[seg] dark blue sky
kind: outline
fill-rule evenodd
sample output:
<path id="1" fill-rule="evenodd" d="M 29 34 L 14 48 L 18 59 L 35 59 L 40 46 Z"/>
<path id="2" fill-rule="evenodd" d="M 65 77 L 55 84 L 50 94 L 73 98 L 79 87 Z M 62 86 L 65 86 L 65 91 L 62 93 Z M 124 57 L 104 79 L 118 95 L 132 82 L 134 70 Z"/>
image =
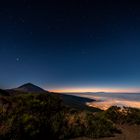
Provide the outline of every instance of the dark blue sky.
<path id="1" fill-rule="evenodd" d="M 1 88 L 11 88 L 27 82 L 32 82 L 48 89 L 64 89 L 72 88 L 76 89 L 81 87 L 86 89 L 91 88 L 114 88 L 118 89 L 125 88 L 136 88 L 140 89 L 140 7 L 140 3 L 133 1 L 126 1 L 102 0 L 57 0 L 35 1 L 37 0 L 24 0 L 16 1 L 6 0 L 5 3 L 0 2 L 0 65 L 1 63 L 0 72 L 0 84 Z"/>

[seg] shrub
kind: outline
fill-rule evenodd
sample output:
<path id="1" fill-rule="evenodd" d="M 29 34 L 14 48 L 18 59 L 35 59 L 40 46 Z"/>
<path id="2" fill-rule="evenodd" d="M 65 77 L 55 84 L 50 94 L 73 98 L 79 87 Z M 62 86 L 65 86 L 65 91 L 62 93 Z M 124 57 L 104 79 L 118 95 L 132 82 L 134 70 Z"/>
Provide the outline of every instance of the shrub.
<path id="1" fill-rule="evenodd" d="M 63 139 L 82 136 L 86 136 L 95 138 L 97 137 L 112 136 L 115 131 L 116 133 L 116 128 L 112 122 L 107 119 L 89 112 L 84 111 L 80 111 L 66 107 L 63 103 L 61 99 L 56 95 L 50 94 L 22 94 L 24 95 L 19 95 L 4 97 L 3 98 L 4 101 L 0 108 L 0 139 L 3 140 L 10 140 L 8 139 L 16 140 L 25 140 L 52 139 Z"/>
<path id="2" fill-rule="evenodd" d="M 115 106 L 110 107 L 108 110 L 107 110 L 104 112 L 104 116 L 108 119 L 109 119 L 114 122 L 117 123 L 121 123 L 121 124 L 125 123 L 134 124 L 140 124 L 140 109 L 133 108 L 127 107 L 122 107 L 122 108 Z"/>

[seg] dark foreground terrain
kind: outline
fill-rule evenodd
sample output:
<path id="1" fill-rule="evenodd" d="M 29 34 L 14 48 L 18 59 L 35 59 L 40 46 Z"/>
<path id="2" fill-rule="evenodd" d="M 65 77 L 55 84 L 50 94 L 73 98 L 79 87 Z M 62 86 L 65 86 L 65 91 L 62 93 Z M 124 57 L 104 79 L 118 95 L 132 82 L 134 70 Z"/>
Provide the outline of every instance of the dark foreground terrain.
<path id="1" fill-rule="evenodd" d="M 34 94 L 33 88 L 30 87 L 32 90 L 31 94 L 25 86 L 24 88 L 24 92 L 17 90 L 9 90 L 5 91 L 0 89 L 0 140 L 35 140 L 44 139 L 49 140 L 56 139 L 54 140 L 61 139 L 76 139 L 78 140 L 83 139 L 83 140 L 103 138 L 104 140 L 129 139 L 133 137 L 133 140 L 139 139 L 139 133 L 135 136 L 135 132 L 139 132 L 140 116 L 140 110 L 132 108 L 121 108 L 114 106 L 105 111 L 102 111 L 95 108 L 91 109 L 84 107 L 84 103 L 89 99 L 76 97 L 74 96 L 69 96 L 61 94 L 57 94 L 48 92 L 35 92 Z"/>
<path id="2" fill-rule="evenodd" d="M 116 126 L 120 129 L 121 129 L 122 133 L 120 134 L 116 134 L 115 137 L 100 138 L 96 138 L 92 139 L 94 138 L 89 138 L 83 137 L 72 139 L 70 140 L 140 140 L 140 132 L 139 134 L 140 130 L 140 125 L 128 125 L 124 124 L 126 125 L 120 125 Z"/>

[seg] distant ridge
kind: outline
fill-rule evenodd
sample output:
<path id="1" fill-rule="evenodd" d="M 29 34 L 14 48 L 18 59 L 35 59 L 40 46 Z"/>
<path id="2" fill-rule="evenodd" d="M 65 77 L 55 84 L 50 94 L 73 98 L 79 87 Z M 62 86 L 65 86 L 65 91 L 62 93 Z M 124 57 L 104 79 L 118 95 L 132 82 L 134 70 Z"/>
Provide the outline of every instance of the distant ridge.
<path id="1" fill-rule="evenodd" d="M 31 83 L 25 83 L 27 84 L 23 84 L 23 85 L 16 88 L 11 89 L 7 89 L 5 92 L 3 89 L 2 93 L 8 93 L 10 97 L 11 96 L 25 94 L 31 93 L 32 94 L 39 94 L 37 93 L 46 94 L 51 94 L 59 97 L 63 100 L 64 104 L 68 106 L 69 107 L 70 107 L 80 110 L 86 110 L 94 112 L 101 111 L 100 109 L 96 108 L 89 107 L 85 104 L 88 102 L 92 102 L 96 100 L 87 98 L 83 97 L 80 97 L 72 95 L 65 94 L 61 93 L 50 92 L 45 90 L 42 88 Z"/>
<path id="2" fill-rule="evenodd" d="M 9 96 L 9 93 L 7 91 L 0 89 L 0 95 L 3 96 Z"/>
<path id="3" fill-rule="evenodd" d="M 35 85 L 31 83 L 27 83 L 17 88 L 13 89 L 14 90 L 24 92 L 36 93 L 40 93 L 49 92 L 43 89 L 38 86 Z"/>
<path id="4" fill-rule="evenodd" d="M 83 92 L 86 93 L 90 93 L 88 94 L 93 93 L 107 93 L 105 92 L 101 92 L 103 91 L 99 92 Z"/>

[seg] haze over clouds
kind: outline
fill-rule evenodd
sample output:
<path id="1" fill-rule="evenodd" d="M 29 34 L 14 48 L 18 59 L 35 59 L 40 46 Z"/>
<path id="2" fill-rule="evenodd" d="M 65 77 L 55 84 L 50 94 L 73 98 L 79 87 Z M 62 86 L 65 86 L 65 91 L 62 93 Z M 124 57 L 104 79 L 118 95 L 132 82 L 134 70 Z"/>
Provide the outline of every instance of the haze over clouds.
<path id="1" fill-rule="evenodd" d="M 140 108 L 140 94 L 138 93 L 75 93 L 74 95 L 82 97 L 86 97 L 91 99 L 95 99 L 96 101 L 88 103 L 88 102 L 86 103 L 88 106 L 101 108 L 101 109 L 105 110 L 112 106 L 125 106 L 129 107 Z"/>

